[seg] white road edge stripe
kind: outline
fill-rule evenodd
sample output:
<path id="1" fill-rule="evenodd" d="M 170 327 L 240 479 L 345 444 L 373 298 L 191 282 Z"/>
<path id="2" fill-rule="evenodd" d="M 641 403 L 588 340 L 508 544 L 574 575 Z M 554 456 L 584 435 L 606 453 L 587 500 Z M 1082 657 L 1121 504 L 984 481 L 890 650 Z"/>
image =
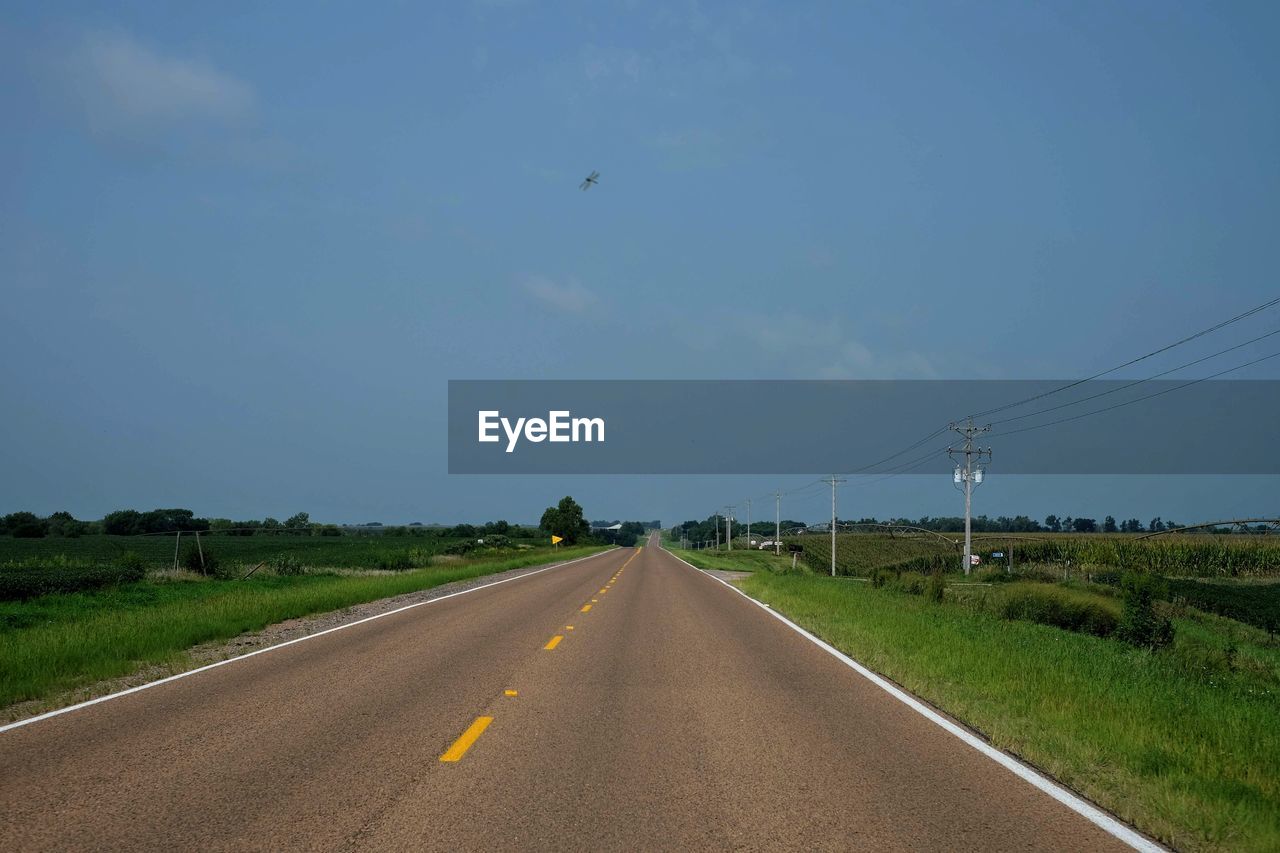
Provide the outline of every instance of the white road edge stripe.
<path id="1" fill-rule="evenodd" d="M 903 690 L 781 614 L 731 584 L 700 569 L 663 547 L 664 551 L 701 574 L 742 596 L 864 677 L 912 709 L 1002 766 L 1132 848 L 1147 853 L 1168 853 L 1166 848 L 1151 840 L 1054 781 L 942 716 Z"/>
<path id="2" fill-rule="evenodd" d="M 229 664 L 239 662 L 272 651 L 419 607 L 536 575 L 546 571 L 611 553 L 619 549 L 615 548 L 567 561 L 556 563 L 522 574 L 408 605 L 250 652 L 106 695 L 23 719 L 0 726 L 1 733 L 161 685 Z"/>

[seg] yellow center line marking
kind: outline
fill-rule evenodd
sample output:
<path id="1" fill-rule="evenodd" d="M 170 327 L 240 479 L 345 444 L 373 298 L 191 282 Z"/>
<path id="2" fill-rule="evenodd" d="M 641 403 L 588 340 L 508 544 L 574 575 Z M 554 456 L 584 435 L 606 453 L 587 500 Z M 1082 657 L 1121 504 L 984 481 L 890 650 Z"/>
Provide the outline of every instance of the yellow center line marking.
<path id="1" fill-rule="evenodd" d="M 573 625 L 566 625 L 566 630 L 569 631 L 575 630 Z"/>
<path id="2" fill-rule="evenodd" d="M 598 599 L 593 598 L 591 601 L 592 604 L 597 603 L 598 603 Z"/>
<path id="3" fill-rule="evenodd" d="M 587 612 L 591 610 L 591 604 L 586 604 L 581 608 L 580 612 L 586 613 Z"/>
<path id="4" fill-rule="evenodd" d="M 515 690 L 511 689 L 504 690 L 504 695 L 508 697 L 516 697 L 519 693 Z"/>
<path id="5" fill-rule="evenodd" d="M 551 650 L 556 648 L 563 638 L 563 635 L 554 635 L 547 643 L 544 647 L 544 650 Z"/>
<path id="6" fill-rule="evenodd" d="M 471 725 L 454 743 L 445 753 L 441 755 L 439 760 L 443 762 L 458 762 L 485 730 L 493 720 L 492 716 L 480 716 Z"/>

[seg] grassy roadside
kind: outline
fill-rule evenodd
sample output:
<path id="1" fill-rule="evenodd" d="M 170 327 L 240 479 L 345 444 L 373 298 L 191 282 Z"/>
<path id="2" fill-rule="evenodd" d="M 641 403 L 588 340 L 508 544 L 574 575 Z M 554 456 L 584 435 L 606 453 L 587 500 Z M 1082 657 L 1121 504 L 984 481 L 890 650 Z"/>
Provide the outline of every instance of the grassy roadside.
<path id="1" fill-rule="evenodd" d="M 1151 834 L 1180 849 L 1280 850 L 1280 653 L 1262 631 L 1195 612 L 1175 619 L 1180 646 L 1155 655 L 1112 640 L 1026 622 L 1002 619 L 950 597 L 943 604 L 849 580 L 758 571 L 738 583 L 746 591 L 874 669 L 982 731 L 994 744 L 1017 754 Z M 1216 656 L 1226 641 L 1237 664 L 1223 668 Z"/>
<path id="2" fill-rule="evenodd" d="M 932 605 L 922 599 L 835 579 L 756 574 L 742 582 L 742 587 L 869 666 L 981 730 L 998 746 L 1020 755 L 1150 833 L 1181 849 L 1275 850 L 1280 844 L 1280 715 L 1274 690 L 1260 695 L 1243 679 L 1220 682 L 1190 677 L 1167 657 L 1130 648 L 1117 642 L 1040 625 L 1003 620 L 950 604 Z"/>
<path id="3" fill-rule="evenodd" d="M 740 550 L 731 552 L 708 550 L 685 550 L 668 547 L 672 552 L 699 568 L 732 571 L 752 571 L 767 570 L 778 571 L 790 566 L 790 555 L 777 556 L 771 551 L 762 551 L 758 550 L 744 551 Z"/>
<path id="4" fill-rule="evenodd" d="M 149 580 L 96 592 L 49 595 L 23 602 L 0 602 L 0 707 L 81 687 L 100 680 L 126 675 L 153 664 L 168 664 L 182 669 L 188 648 L 203 642 L 223 640 L 279 622 L 507 570 L 577 558 L 606 549 L 602 545 L 523 554 L 387 574 L 365 575 L 308 574 L 297 576 L 265 576 L 248 580 Z"/>

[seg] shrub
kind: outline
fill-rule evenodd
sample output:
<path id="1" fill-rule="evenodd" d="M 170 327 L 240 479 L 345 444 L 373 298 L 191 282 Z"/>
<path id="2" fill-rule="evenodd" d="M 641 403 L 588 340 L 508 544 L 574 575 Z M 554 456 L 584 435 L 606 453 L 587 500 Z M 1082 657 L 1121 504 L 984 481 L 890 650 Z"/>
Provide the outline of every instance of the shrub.
<path id="1" fill-rule="evenodd" d="M 1034 583 L 1021 583 L 1009 588 L 998 604 L 999 615 L 1004 619 L 1030 621 L 1073 631 L 1105 637 L 1115 632 L 1120 620 L 1114 604 L 1106 599 L 1086 593 L 1051 585 Z"/>
<path id="2" fill-rule="evenodd" d="M 873 588 L 882 588 L 891 580 L 895 578 L 894 573 L 883 569 L 877 569 L 870 572 L 869 579 Z"/>
<path id="3" fill-rule="evenodd" d="M 444 548 L 444 553 L 451 555 L 464 555 L 474 550 L 475 546 L 474 542 L 467 540 L 463 540 L 451 543 Z"/>
<path id="4" fill-rule="evenodd" d="M 191 571 L 203 574 L 216 574 L 219 567 L 217 558 L 210 550 L 192 541 L 184 550 L 182 554 L 182 565 Z"/>
<path id="5" fill-rule="evenodd" d="M 1174 631 L 1172 623 L 1155 612 L 1154 601 L 1168 592 L 1163 577 L 1144 573 L 1128 572 L 1122 579 L 1121 585 L 1124 591 L 1124 610 L 1117 632 L 1119 638 L 1135 646 L 1155 651 L 1172 643 Z"/>

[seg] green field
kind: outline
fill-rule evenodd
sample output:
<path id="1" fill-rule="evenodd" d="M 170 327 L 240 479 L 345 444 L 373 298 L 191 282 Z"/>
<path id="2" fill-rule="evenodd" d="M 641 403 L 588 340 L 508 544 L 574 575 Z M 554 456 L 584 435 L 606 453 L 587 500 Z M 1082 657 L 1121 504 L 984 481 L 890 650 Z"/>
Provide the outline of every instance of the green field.
<path id="1" fill-rule="evenodd" d="M 1120 642 L 1113 634 L 1123 609 L 1117 589 L 1099 584 L 1020 581 L 996 584 L 950 579 L 941 605 L 923 595 L 929 577 L 913 573 L 882 575 L 875 583 L 804 573 L 763 571 L 756 555 L 741 557 L 716 556 L 716 568 L 756 569 L 741 587 L 869 666 L 980 730 L 995 744 L 1017 754 L 1151 834 L 1180 849 L 1280 850 L 1280 644 L 1264 630 L 1190 607 L 1183 601 L 1159 606 L 1176 629 L 1173 644 L 1155 653 Z M 1061 619 L 1074 630 L 1035 623 L 1038 619 Z M 681 557 L 700 559 L 696 552 L 676 551 Z"/>
<path id="2" fill-rule="evenodd" d="M 1024 536 L 985 534 L 975 536 L 973 548 L 985 563 L 992 563 L 994 551 L 1006 555 L 993 561 L 1004 566 L 1012 558 L 1014 567 L 1032 565 L 1051 566 L 1065 571 L 1120 570 L 1130 569 L 1185 577 L 1280 577 L 1280 536 L 1247 535 L 1173 535 L 1144 539 L 1124 534 L 1062 534 L 1041 533 Z M 935 535 L 924 533 L 891 536 L 883 533 L 838 533 L 836 537 L 836 573 L 862 577 L 879 568 L 930 571 L 937 567 L 945 571 L 959 570 L 964 534 L 950 533 Z M 801 550 L 801 559 L 814 571 L 829 571 L 832 545 L 829 535 L 812 533 L 784 538 L 787 547 Z"/>
<path id="3" fill-rule="evenodd" d="M 223 640 L 278 622 L 510 569 L 575 558 L 606 549 L 604 545 L 555 549 L 545 547 L 469 558 L 439 557 L 434 565 L 400 571 L 364 571 L 309 569 L 295 562 L 282 563 L 290 573 L 282 574 L 268 566 L 247 580 L 207 577 L 190 573 L 152 573 L 147 579 L 85 592 L 44 595 L 24 601 L 0 601 L 0 707 L 25 700 L 40 699 L 157 664 L 175 672 L 191 666 L 186 650 L 202 642 Z M 362 543 L 344 550 L 342 543 L 322 543 L 333 550 L 290 552 L 309 562 L 367 553 Z M 247 564 L 280 552 L 262 550 L 237 555 Z M 348 568 L 355 561 L 337 563 Z"/>
<path id="4" fill-rule="evenodd" d="M 307 566 L 319 568 L 401 568 L 420 567 L 405 564 L 408 559 L 422 561 L 456 546 L 464 540 L 430 535 L 346 535 L 336 536 L 275 534 L 261 533 L 247 537 L 207 532 L 200 535 L 200 544 L 205 554 L 226 563 L 245 565 L 247 570 L 260 562 L 288 556 Z M 136 554 L 150 571 L 174 566 L 176 545 L 180 562 L 185 552 L 196 545 L 195 534 L 182 534 L 180 542 L 172 532 L 164 535 L 54 537 L 28 539 L 0 536 L 0 572 L 7 565 L 46 564 L 52 562 L 97 563 L 118 561 L 128 554 Z M 546 540 L 511 540 L 514 546 L 542 546 Z"/>

